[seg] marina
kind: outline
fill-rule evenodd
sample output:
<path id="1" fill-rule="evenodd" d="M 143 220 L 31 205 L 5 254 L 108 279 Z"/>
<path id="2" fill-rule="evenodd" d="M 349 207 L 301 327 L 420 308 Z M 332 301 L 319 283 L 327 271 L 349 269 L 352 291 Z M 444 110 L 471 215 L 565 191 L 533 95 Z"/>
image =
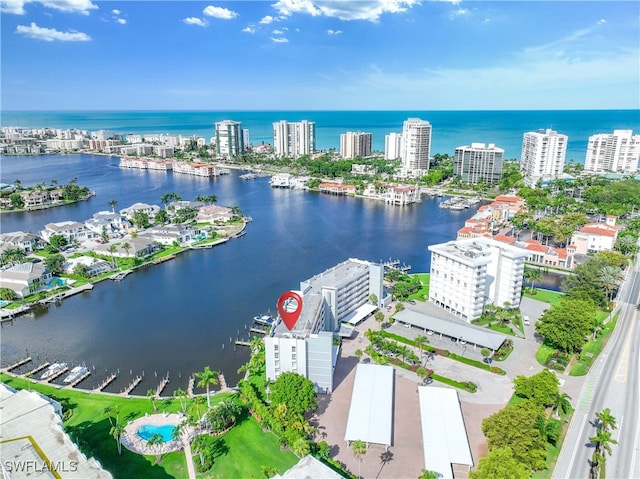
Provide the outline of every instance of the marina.
<path id="1" fill-rule="evenodd" d="M 441 208 L 448 209 L 456 211 L 460 211 L 478 205 L 482 200 L 478 197 L 466 198 L 468 197 L 452 197 L 442 202 L 439 206 Z"/>

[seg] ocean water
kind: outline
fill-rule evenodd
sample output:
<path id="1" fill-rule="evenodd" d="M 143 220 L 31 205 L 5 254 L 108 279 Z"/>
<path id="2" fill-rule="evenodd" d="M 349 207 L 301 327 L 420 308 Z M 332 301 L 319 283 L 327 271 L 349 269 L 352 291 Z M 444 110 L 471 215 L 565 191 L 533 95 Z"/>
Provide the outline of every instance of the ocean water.
<path id="1" fill-rule="evenodd" d="M 432 153 L 453 153 L 456 147 L 474 142 L 493 143 L 505 150 L 505 157 L 519 159 L 523 133 L 539 129 L 551 128 L 569 136 L 567 159 L 580 163 L 584 162 L 588 137 L 597 133 L 611 132 L 615 129 L 630 129 L 640 133 L 640 110 L 537 110 L 533 111 L 244 111 L 2 111 L 0 126 L 44 127 L 85 129 L 91 131 L 106 129 L 118 132 L 139 134 L 152 133 L 199 135 L 209 140 L 213 134 L 215 122 L 228 119 L 242 122 L 243 128 L 249 129 L 251 144 L 273 143 L 272 123 L 279 120 L 298 121 L 305 119 L 316 122 L 316 148 L 322 150 L 339 149 L 340 134 L 349 131 L 372 132 L 374 150 L 384 151 L 384 136 L 391 132 L 401 132 L 404 119 L 417 117 L 430 121 L 433 126 Z"/>

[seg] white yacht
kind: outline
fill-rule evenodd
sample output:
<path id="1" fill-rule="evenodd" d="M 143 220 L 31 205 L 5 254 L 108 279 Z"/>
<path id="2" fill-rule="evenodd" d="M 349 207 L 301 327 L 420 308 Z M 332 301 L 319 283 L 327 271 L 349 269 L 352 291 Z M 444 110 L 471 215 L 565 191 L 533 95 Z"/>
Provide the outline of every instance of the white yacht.
<path id="1" fill-rule="evenodd" d="M 67 363 L 55 363 L 51 365 L 50 365 L 41 376 L 40 379 L 43 380 L 47 379 L 63 370 L 67 367 Z"/>
<path id="2" fill-rule="evenodd" d="M 88 370 L 88 368 L 84 366 L 75 366 L 70 372 L 64 379 L 63 382 L 66 383 L 71 383 L 75 381 L 84 375 Z"/>

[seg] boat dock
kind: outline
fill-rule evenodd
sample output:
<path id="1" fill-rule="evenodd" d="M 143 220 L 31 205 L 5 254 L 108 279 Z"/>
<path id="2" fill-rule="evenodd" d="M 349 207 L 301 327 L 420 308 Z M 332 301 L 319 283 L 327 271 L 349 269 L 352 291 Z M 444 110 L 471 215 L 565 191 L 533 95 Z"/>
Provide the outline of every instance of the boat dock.
<path id="1" fill-rule="evenodd" d="M 48 361 L 41 364 L 25 374 L 24 377 L 29 377 L 34 375 L 51 365 Z"/>
<path id="2" fill-rule="evenodd" d="M 132 272 L 132 270 L 125 270 L 127 271 L 120 272 L 110 277 L 110 279 L 116 281 L 120 281 L 126 277 L 126 276 Z"/>
<path id="3" fill-rule="evenodd" d="M 268 331 L 263 329 L 252 327 L 251 329 L 250 327 L 250 332 L 252 332 L 258 334 L 263 335 L 267 334 Z"/>
<path id="4" fill-rule="evenodd" d="M 398 260 L 391 260 L 391 259 L 385 262 L 382 262 L 383 267 L 391 269 L 397 269 L 404 272 L 411 270 L 411 266 L 406 264 L 400 265 L 400 261 Z"/>
<path id="5" fill-rule="evenodd" d="M 116 379 L 117 375 L 113 373 L 105 379 L 102 383 L 93 390 L 95 392 L 99 392 L 103 390 L 105 388 L 112 382 Z"/>
<path id="6" fill-rule="evenodd" d="M 177 256 L 175 254 L 171 254 L 160 258 L 157 258 L 151 261 L 151 265 L 152 264 L 156 265 L 173 259 Z"/>
<path id="7" fill-rule="evenodd" d="M 157 398 L 159 398 L 162 392 L 166 386 L 169 382 L 169 373 L 167 373 L 167 374 L 162 380 L 156 389 L 155 396 Z"/>
<path id="8" fill-rule="evenodd" d="M 65 366 L 64 368 L 48 377 L 49 378 L 44 379 L 44 381 L 50 383 L 57 378 L 68 371 L 69 371 L 69 368 Z"/>
<path id="9" fill-rule="evenodd" d="M 28 357 L 18 361 L 12 364 L 6 368 L 6 371 L 9 372 L 14 369 L 16 369 L 21 366 L 31 361 L 32 360 L 31 356 L 28 356 Z"/>
<path id="10" fill-rule="evenodd" d="M 126 387 L 121 391 L 121 394 L 125 395 L 125 396 L 130 394 L 137 386 L 140 382 L 141 382 L 142 378 L 141 376 L 136 376 L 132 382 Z"/>
<path id="11" fill-rule="evenodd" d="M 228 388 L 224 374 L 220 373 L 218 376 L 218 380 L 222 390 L 224 390 L 228 389 Z"/>
<path id="12" fill-rule="evenodd" d="M 0 309 L 0 319 L 2 323 L 7 322 L 11 322 L 18 315 L 28 311 L 32 308 L 26 305 L 22 305 L 14 309 Z"/>
<path id="13" fill-rule="evenodd" d="M 236 339 L 235 344 L 238 345 L 243 346 L 250 347 L 250 342 L 247 341 L 237 340 Z"/>
<path id="14" fill-rule="evenodd" d="M 91 371 L 87 370 L 83 375 L 74 381 L 69 384 L 70 387 L 74 387 L 87 378 L 91 375 Z"/>
<path id="15" fill-rule="evenodd" d="M 187 393 L 190 398 L 194 397 L 193 389 L 194 389 L 195 380 L 194 376 L 189 377 L 189 381 L 187 389 Z"/>

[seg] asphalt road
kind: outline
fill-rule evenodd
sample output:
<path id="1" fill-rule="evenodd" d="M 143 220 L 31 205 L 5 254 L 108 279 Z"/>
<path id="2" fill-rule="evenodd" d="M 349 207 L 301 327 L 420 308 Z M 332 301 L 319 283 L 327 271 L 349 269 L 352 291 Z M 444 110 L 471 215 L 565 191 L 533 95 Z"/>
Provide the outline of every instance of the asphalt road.
<path id="1" fill-rule="evenodd" d="M 635 267 L 627 273 L 627 277 L 618 297 L 618 304 L 620 311 L 617 327 L 605 348 L 587 376 L 560 455 L 553 474 L 553 478 L 564 479 L 585 479 L 589 477 L 590 462 L 593 452 L 589 439 L 595 435 L 595 413 L 609 407 L 619 426 L 612 434 L 619 444 L 612 447 L 612 455 L 606 458 L 606 478 L 611 479 L 629 479 L 640 478 L 640 385 L 639 374 L 640 352 L 640 310 L 640 261 L 637 261 Z"/>

